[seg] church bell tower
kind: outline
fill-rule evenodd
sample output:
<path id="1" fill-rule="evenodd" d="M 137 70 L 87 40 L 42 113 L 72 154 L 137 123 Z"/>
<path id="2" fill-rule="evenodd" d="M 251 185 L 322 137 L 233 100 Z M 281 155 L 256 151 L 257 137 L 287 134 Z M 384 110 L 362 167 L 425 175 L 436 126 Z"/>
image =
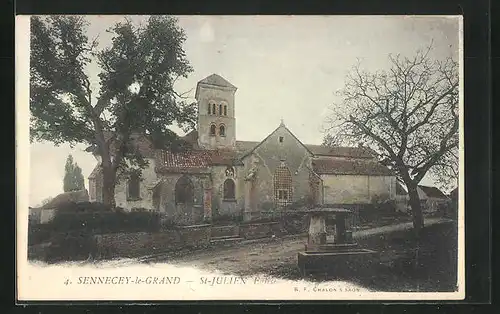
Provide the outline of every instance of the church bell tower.
<path id="1" fill-rule="evenodd" d="M 235 97 L 236 87 L 217 74 L 213 74 L 198 82 L 195 96 L 198 106 L 198 144 L 201 148 L 208 149 L 234 149 L 236 144 L 235 127 Z"/>

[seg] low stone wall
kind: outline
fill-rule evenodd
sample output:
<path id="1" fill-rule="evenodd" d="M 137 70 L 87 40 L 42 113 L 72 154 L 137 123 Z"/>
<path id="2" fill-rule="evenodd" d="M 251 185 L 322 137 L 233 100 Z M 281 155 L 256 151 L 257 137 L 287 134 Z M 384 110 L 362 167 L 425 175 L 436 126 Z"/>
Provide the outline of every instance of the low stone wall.
<path id="1" fill-rule="evenodd" d="M 94 235 L 97 245 L 97 258 L 106 258 L 119 256 L 122 257 L 133 257 L 171 251 L 182 248 L 197 247 L 201 247 L 208 246 L 210 242 L 210 233 L 211 229 L 209 225 L 184 227 L 173 230 L 166 230 L 154 233 L 143 232 L 131 233 L 123 233 Z"/>
<path id="2" fill-rule="evenodd" d="M 212 226 L 211 233 L 211 237 L 215 237 L 232 236 L 238 236 L 240 232 L 239 227 L 239 225 L 230 225 L 226 226 Z"/>
<path id="3" fill-rule="evenodd" d="M 179 247 L 204 247 L 210 245 L 211 231 L 212 226 L 207 224 L 205 225 L 197 225 L 193 226 L 181 227 L 178 230 L 180 237 Z"/>
<path id="4" fill-rule="evenodd" d="M 282 236 L 282 228 L 280 222 L 269 222 L 265 223 L 245 224 L 239 225 L 240 237 L 247 239 L 255 239 L 269 237 L 273 235 L 278 236 Z"/>

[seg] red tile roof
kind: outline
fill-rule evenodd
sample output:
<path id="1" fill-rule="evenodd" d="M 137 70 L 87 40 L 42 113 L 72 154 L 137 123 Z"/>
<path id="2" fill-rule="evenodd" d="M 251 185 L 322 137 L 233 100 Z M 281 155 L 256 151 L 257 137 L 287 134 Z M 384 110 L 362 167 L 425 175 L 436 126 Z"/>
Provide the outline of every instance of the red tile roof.
<path id="1" fill-rule="evenodd" d="M 205 151 L 200 150 L 196 151 L 192 151 L 178 152 L 176 153 L 168 151 L 164 151 L 164 167 L 169 168 L 207 168 L 210 164 L 210 151 Z"/>
<path id="2" fill-rule="evenodd" d="M 244 164 L 238 159 L 238 152 L 230 150 L 212 150 L 211 153 L 211 159 L 210 164 L 213 165 L 240 165 Z"/>
<path id="3" fill-rule="evenodd" d="M 389 176 L 394 175 L 391 170 L 386 167 L 382 165 L 377 161 L 373 160 L 359 159 L 341 159 L 326 158 L 320 159 L 313 160 L 313 168 L 316 173 L 321 174 L 331 174 L 358 175 L 385 175 Z"/>
<path id="4" fill-rule="evenodd" d="M 180 152 L 162 151 L 164 164 L 159 166 L 159 170 L 168 171 L 178 171 L 183 170 L 202 171 L 207 170 L 210 166 L 217 165 L 236 165 L 242 163 L 237 159 L 236 152 L 227 150 L 189 150 L 187 151 Z"/>

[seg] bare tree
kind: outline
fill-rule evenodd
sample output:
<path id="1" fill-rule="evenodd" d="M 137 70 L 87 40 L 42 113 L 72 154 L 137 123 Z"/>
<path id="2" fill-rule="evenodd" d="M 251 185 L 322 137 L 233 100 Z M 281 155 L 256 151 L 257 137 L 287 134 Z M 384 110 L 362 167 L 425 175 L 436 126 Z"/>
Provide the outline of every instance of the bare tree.
<path id="1" fill-rule="evenodd" d="M 361 69 L 358 63 L 347 77 L 345 87 L 338 92 L 341 101 L 332 107 L 333 114 L 327 119 L 327 134 L 324 142 L 335 145 L 361 143 L 376 151 L 381 162 L 392 169 L 407 187 L 413 215 L 413 225 L 418 235 L 423 225 L 423 216 L 417 190 L 417 186 L 427 173 L 432 173 L 442 183 L 448 183 L 458 175 L 459 115 L 458 110 L 459 88 L 458 63 L 451 58 L 444 60 L 434 60 L 429 57 L 431 45 L 425 50 L 419 50 L 413 58 L 403 57 L 399 55 L 389 56 L 391 66 L 388 70 L 371 73 Z"/>

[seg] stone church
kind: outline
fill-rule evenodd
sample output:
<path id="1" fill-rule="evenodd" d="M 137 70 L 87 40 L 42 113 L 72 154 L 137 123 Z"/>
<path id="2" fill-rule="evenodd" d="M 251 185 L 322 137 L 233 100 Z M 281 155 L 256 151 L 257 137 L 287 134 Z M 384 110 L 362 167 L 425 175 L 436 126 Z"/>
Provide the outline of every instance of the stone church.
<path id="1" fill-rule="evenodd" d="M 197 130 L 193 130 L 182 138 L 191 148 L 177 152 L 155 148 L 146 135 L 135 135 L 137 147 L 150 164 L 139 174 L 134 174 L 117 182 L 115 193 L 116 205 L 127 209 L 144 208 L 162 212 L 173 219 L 195 223 L 217 215 L 243 216 L 244 220 L 249 220 L 264 212 L 296 208 L 300 206 L 368 204 L 375 196 L 394 199 L 396 192 L 396 178 L 389 169 L 378 163 L 369 149 L 362 147 L 327 147 L 302 143 L 283 122 L 278 121 L 275 129 L 262 141 L 238 141 L 236 137 L 236 87 L 217 74 L 213 74 L 198 82 L 195 95 L 198 106 Z M 89 193 L 91 202 L 102 200 L 100 167 L 99 162 L 89 177 Z"/>

